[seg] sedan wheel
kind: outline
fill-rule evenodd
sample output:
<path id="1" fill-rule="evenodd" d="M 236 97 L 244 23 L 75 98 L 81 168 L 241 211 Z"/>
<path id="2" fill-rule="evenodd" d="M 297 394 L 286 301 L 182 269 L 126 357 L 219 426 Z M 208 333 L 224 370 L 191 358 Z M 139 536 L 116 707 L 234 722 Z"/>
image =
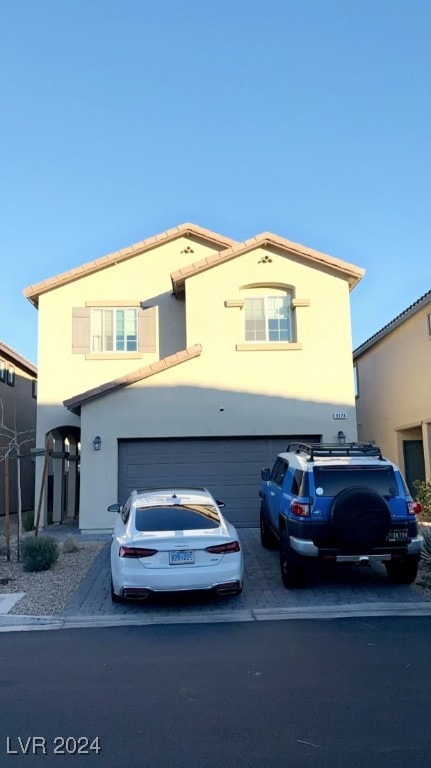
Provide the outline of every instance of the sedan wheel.
<path id="1" fill-rule="evenodd" d="M 111 582 L 110 589 L 111 599 L 113 603 L 120 603 L 124 602 L 123 598 L 122 598 L 114 592 L 114 588 L 112 579 L 111 577 Z"/>

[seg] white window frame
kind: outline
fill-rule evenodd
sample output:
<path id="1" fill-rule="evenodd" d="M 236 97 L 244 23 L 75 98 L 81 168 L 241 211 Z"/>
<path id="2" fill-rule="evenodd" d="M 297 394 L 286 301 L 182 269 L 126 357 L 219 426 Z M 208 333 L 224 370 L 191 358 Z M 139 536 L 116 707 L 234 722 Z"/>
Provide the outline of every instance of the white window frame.
<path id="1" fill-rule="evenodd" d="M 243 337 L 245 343 L 256 344 L 262 343 L 263 344 L 286 344 L 294 342 L 294 323 L 293 312 L 291 304 L 292 300 L 292 293 L 286 292 L 276 294 L 270 293 L 258 295 L 258 294 L 244 296 L 244 316 Z M 288 339 L 283 339 L 269 340 L 270 331 L 269 326 L 269 321 L 268 300 L 281 298 L 287 302 L 289 312 L 290 332 Z M 265 325 L 265 339 L 246 339 L 246 309 L 247 301 L 258 300 L 263 302 L 263 313 Z"/>
<path id="2" fill-rule="evenodd" d="M 135 307 L 127 307 L 117 306 L 115 307 L 92 307 L 90 314 L 90 348 L 92 353 L 99 354 L 116 354 L 120 355 L 133 353 L 138 351 L 138 309 Z M 117 349 L 117 335 L 116 331 L 117 325 L 117 313 L 120 311 L 134 312 L 135 318 L 135 343 L 133 349 L 127 347 L 127 337 L 124 333 L 124 349 Z M 112 312 L 112 349 L 107 349 L 106 340 L 106 335 L 104 330 L 105 312 Z M 94 329 L 96 312 L 102 313 L 101 328 L 101 335 L 95 336 Z M 96 348 L 94 342 L 96 337 L 101 340 L 100 348 Z"/>
<path id="3" fill-rule="evenodd" d="M 7 369 L 6 376 L 6 383 L 10 386 L 15 386 L 15 368 L 14 366 L 10 364 Z"/>

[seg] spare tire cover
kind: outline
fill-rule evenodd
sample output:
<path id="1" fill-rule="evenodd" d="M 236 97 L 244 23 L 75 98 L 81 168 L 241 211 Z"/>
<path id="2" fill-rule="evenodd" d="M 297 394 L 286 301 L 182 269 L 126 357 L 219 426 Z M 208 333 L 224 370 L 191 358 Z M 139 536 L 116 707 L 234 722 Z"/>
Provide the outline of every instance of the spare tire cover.
<path id="1" fill-rule="evenodd" d="M 384 545 L 391 523 L 391 515 L 387 504 L 384 498 L 371 489 L 360 487 L 353 487 L 342 491 L 335 498 L 331 509 L 332 536 L 335 546 L 351 549 L 366 551 L 372 548 Z"/>

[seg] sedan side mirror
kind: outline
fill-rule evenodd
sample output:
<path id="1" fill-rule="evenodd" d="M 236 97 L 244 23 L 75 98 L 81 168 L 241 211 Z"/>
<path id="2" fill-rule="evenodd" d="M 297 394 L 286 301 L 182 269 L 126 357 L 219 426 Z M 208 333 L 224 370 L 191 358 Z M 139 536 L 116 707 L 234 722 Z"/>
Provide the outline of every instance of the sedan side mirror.
<path id="1" fill-rule="evenodd" d="M 216 499 L 216 502 L 219 508 L 224 508 L 226 506 L 224 501 L 223 501 Z"/>
<path id="2" fill-rule="evenodd" d="M 271 472 L 270 468 L 263 468 L 261 471 L 261 479 L 266 482 L 270 480 Z"/>
<path id="3" fill-rule="evenodd" d="M 115 504 L 111 504 L 107 509 L 107 511 L 115 513 L 119 513 L 121 511 L 122 507 L 120 504 L 116 503 Z"/>

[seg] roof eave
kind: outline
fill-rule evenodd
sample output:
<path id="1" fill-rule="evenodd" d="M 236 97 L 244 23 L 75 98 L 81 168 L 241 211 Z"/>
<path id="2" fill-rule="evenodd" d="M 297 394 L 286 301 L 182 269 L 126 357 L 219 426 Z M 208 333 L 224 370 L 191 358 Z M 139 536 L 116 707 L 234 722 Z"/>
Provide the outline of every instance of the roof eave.
<path id="1" fill-rule="evenodd" d="M 19 365 L 37 378 L 37 367 L 32 363 L 13 349 L 8 345 L 3 342 L 0 342 L 0 353 L 10 358 L 15 364 Z"/>
<path id="2" fill-rule="evenodd" d="M 178 299 L 185 295 L 185 282 L 187 278 L 192 277 L 246 253 L 262 247 L 271 247 L 280 249 L 327 269 L 331 269 L 347 278 L 350 292 L 359 283 L 365 273 L 364 269 L 293 242 L 269 233 L 265 233 L 220 252 L 172 273 L 171 278 L 173 292 Z"/>
<path id="3" fill-rule="evenodd" d="M 102 270 L 164 244 L 185 236 L 199 238 L 224 249 L 234 245 L 237 241 L 191 223 L 185 223 L 159 234 L 150 237 L 144 240 L 73 269 L 23 289 L 24 296 L 38 309 L 40 295 L 86 276 Z"/>
<path id="4" fill-rule="evenodd" d="M 356 360 L 363 354 L 405 322 L 426 306 L 431 303 L 431 289 L 415 302 L 367 340 L 353 351 L 353 359 Z"/>
<path id="5" fill-rule="evenodd" d="M 63 401 L 63 405 L 73 413 L 79 415 L 81 407 L 91 401 L 106 395 L 137 382 L 155 375 L 175 366 L 199 356 L 202 352 L 202 348 L 200 344 L 196 344 L 153 363 L 124 376 L 105 383 L 99 386 L 86 391 Z"/>

